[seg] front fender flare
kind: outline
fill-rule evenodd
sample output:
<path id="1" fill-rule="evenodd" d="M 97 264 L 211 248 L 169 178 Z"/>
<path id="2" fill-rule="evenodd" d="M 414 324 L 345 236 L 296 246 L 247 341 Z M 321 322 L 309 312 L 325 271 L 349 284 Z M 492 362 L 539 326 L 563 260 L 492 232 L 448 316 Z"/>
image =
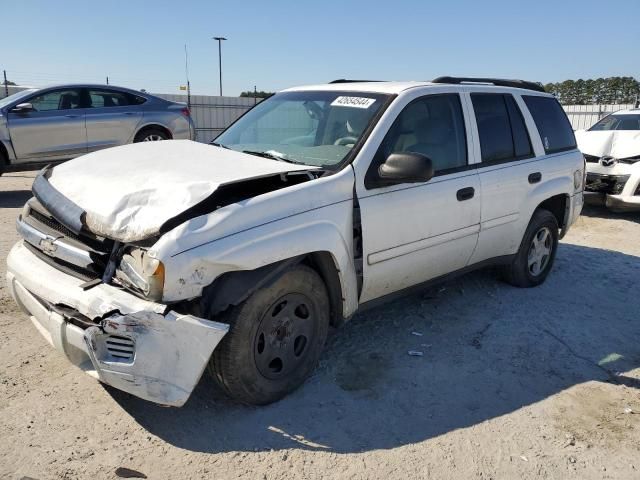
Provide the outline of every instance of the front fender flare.
<path id="1" fill-rule="evenodd" d="M 277 222 L 279 228 L 275 229 L 273 225 L 258 227 L 208 243 L 175 255 L 165 261 L 167 275 L 163 301 L 168 302 L 201 297 L 204 289 L 225 273 L 239 271 L 251 271 L 280 262 L 302 257 L 317 252 L 328 252 L 331 256 L 338 274 L 342 296 L 342 312 L 345 317 L 349 317 L 356 311 L 358 304 L 357 281 L 353 260 L 352 239 L 345 239 L 340 231 L 351 232 L 351 215 L 344 219 L 349 225 L 348 229 L 341 229 L 334 223 L 324 220 L 300 223 L 293 219 L 287 219 Z"/>

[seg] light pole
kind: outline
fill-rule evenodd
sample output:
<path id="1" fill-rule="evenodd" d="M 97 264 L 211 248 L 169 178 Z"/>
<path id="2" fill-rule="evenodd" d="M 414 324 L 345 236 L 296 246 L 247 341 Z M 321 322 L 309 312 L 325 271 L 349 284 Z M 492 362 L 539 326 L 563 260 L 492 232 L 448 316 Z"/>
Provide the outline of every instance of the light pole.
<path id="1" fill-rule="evenodd" d="M 223 37 L 215 37 L 211 38 L 218 41 L 219 59 L 219 72 L 220 92 L 220 96 L 222 96 L 222 72 L 221 51 L 221 42 L 227 40 L 227 38 Z"/>

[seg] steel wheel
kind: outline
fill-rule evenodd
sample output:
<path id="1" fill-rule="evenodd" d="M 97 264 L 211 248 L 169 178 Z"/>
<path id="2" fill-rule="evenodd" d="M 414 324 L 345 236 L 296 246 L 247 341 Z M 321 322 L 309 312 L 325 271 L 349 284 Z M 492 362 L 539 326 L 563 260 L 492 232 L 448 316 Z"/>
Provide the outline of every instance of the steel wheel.
<path id="1" fill-rule="evenodd" d="M 254 345 L 254 357 L 257 369 L 266 378 L 274 380 L 287 376 L 305 362 L 308 348 L 312 343 L 315 330 L 315 317 L 318 313 L 314 311 L 313 303 L 304 295 L 296 293 L 289 293 L 278 299 L 266 312 L 262 318 L 256 334 Z"/>
<path id="2" fill-rule="evenodd" d="M 546 227 L 541 227 L 533 237 L 528 254 L 528 268 L 531 275 L 535 277 L 541 274 L 545 269 L 551 256 L 553 239 L 552 238 L 550 230 Z"/>

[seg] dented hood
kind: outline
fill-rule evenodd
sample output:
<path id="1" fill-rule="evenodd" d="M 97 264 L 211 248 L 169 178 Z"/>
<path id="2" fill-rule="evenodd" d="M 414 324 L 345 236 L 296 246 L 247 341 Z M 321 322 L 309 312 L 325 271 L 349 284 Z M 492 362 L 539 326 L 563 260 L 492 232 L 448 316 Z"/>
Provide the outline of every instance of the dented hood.
<path id="1" fill-rule="evenodd" d="M 239 182 L 244 180 L 299 170 L 308 170 L 315 167 L 290 164 L 186 140 L 146 142 L 117 147 L 88 154 L 55 167 L 50 171 L 48 182 L 56 190 L 84 211 L 83 221 L 87 228 L 96 234 L 124 242 L 138 241 L 157 234 L 165 222 L 211 196 L 222 185 Z"/>
<path id="2" fill-rule="evenodd" d="M 622 130 L 584 131 L 576 131 L 576 138 L 579 148 L 584 154 L 596 156 L 600 157 L 605 156 L 611 156 L 618 159 L 631 157 L 640 155 L 640 131 L 636 130 Z"/>

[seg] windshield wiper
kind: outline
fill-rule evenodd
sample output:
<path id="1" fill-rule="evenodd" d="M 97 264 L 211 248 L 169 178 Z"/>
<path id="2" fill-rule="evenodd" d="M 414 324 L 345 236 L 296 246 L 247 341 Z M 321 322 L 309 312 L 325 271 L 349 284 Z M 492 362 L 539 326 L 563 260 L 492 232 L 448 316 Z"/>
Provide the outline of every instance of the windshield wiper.
<path id="1" fill-rule="evenodd" d="M 220 143 L 214 142 L 210 142 L 210 146 L 211 145 L 219 147 L 226 149 L 231 149 L 231 148 L 227 146 Z"/>
<path id="2" fill-rule="evenodd" d="M 243 150 L 242 153 L 250 154 L 261 157 L 289 163 L 296 164 L 304 165 L 304 163 L 289 159 L 283 157 L 275 154 L 268 151 L 259 151 Z"/>

